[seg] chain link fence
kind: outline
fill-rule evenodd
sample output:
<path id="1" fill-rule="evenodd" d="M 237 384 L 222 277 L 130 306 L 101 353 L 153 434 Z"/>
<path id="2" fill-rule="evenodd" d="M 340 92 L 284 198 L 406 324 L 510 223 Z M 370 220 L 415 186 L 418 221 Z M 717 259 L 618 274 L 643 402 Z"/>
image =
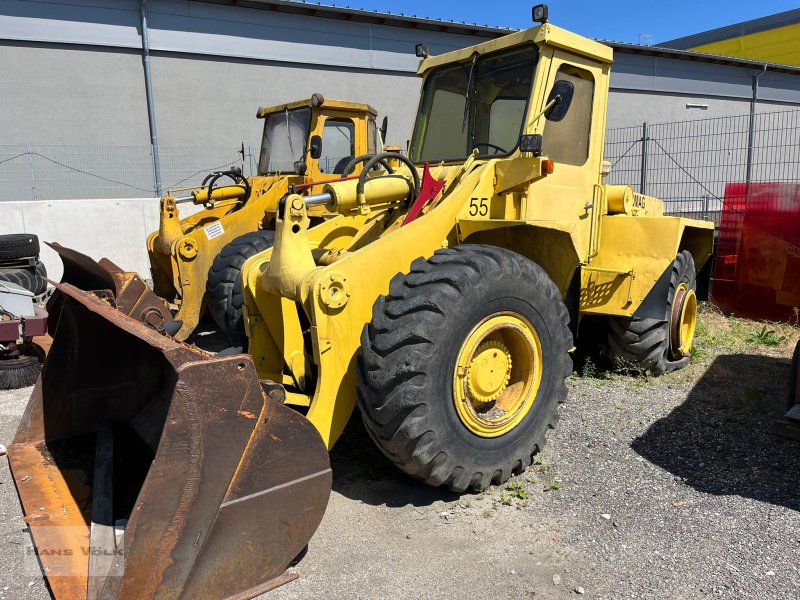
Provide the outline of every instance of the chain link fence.
<path id="1" fill-rule="evenodd" d="M 0 145 L 0 201 L 149 197 L 158 195 L 155 183 L 151 146 L 49 145 Z M 163 189 L 198 185 L 209 172 L 239 166 L 247 176 L 255 172 L 257 159 L 254 148 L 209 148 L 159 147 L 159 154 Z"/>
<path id="2" fill-rule="evenodd" d="M 606 136 L 605 157 L 613 165 L 609 183 L 632 184 L 637 191 L 663 199 L 667 213 L 719 221 L 727 182 L 800 182 L 800 109 L 747 115 L 609 129 Z M 40 200 L 142 197 L 157 195 L 153 172 L 153 157 L 149 146 L 29 145 L 0 145 L 0 200 Z M 237 166 L 247 175 L 255 174 L 258 148 L 215 148 L 159 147 L 162 189 L 198 185 L 209 172 Z M 329 173 L 335 165 L 331 164 L 321 168 Z"/>
<path id="3" fill-rule="evenodd" d="M 749 115 L 716 118 L 611 129 L 607 131 L 605 157 L 613 164 L 609 183 L 634 185 L 635 190 L 664 200 L 666 213 L 716 221 L 718 225 L 725 198 L 726 184 L 741 182 L 800 182 L 800 109 Z"/>

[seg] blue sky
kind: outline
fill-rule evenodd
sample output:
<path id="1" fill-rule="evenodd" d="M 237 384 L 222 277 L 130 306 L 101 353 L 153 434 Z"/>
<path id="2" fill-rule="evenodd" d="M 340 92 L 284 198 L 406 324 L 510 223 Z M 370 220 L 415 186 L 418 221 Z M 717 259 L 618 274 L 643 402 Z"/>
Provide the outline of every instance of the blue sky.
<path id="1" fill-rule="evenodd" d="M 586 0 L 549 1 L 550 22 L 586 36 L 635 43 L 639 42 L 639 34 L 650 34 L 655 43 L 800 7 L 800 2 L 777 0 L 754 1 L 750 0 L 711 1 L 661 0 L 624 0 L 620 1 Z M 323 4 L 330 4 L 414 15 L 520 28 L 531 26 L 531 8 L 536 2 L 513 0 L 335 0 L 323 0 Z"/>

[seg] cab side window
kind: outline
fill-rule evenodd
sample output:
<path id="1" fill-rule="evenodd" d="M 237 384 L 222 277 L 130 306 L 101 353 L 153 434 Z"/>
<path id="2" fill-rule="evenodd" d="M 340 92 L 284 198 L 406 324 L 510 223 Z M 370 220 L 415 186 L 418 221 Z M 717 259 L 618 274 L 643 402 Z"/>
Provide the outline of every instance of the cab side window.
<path id="1" fill-rule="evenodd" d="M 354 158 L 355 152 L 355 125 L 353 121 L 346 119 L 328 119 L 324 122 L 322 137 L 322 151 L 319 161 L 319 172 L 341 174 L 348 162 Z"/>
<path id="2" fill-rule="evenodd" d="M 592 75 L 588 72 L 570 65 L 562 65 L 556 76 L 556 81 L 565 80 L 571 83 L 574 88 L 574 92 L 571 104 L 565 117 L 559 121 L 546 120 L 543 135 L 543 154 L 555 162 L 573 165 L 583 165 L 588 158 L 594 88 L 594 81 Z"/>

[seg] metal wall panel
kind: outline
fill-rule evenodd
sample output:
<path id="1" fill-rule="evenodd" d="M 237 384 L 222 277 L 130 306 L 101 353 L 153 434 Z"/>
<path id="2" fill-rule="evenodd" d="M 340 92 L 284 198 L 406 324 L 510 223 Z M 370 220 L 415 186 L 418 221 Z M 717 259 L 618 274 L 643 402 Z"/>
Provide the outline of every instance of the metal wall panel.
<path id="1" fill-rule="evenodd" d="M 139 21 L 139 2 L 135 0 L 80 2 L 65 0 L 4 0 L 0 5 L 0 39 L 41 42 L 82 44 L 129 48 L 141 48 L 141 42 L 138 31 Z"/>
<path id="2" fill-rule="evenodd" d="M 737 67 L 642 55 L 626 54 L 617 52 L 612 70 L 611 89 L 622 89 L 700 95 L 746 98 L 750 98 L 753 70 Z"/>
<path id="3" fill-rule="evenodd" d="M 173 0 L 155 0 L 148 3 L 147 10 L 152 50 L 294 63 L 409 72 L 415 72 L 419 61 L 414 55 L 414 46 L 421 42 L 427 43 L 432 53 L 441 53 L 457 49 L 489 38 L 306 16 L 215 4 Z M 0 7 L 0 39 L 133 48 L 141 48 L 139 32 L 139 2 L 132 0 L 91 2 L 75 0 L 6 0 Z"/>

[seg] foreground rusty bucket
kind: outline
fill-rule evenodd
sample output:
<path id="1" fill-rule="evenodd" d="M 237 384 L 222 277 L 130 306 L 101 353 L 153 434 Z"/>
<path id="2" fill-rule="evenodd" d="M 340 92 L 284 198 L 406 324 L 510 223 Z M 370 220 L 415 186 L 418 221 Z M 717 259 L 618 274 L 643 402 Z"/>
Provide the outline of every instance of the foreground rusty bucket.
<path id="1" fill-rule="evenodd" d="M 15 481 L 42 567 L 55 598 L 250 598 L 294 578 L 283 571 L 304 548 L 321 521 L 330 495 L 331 475 L 328 453 L 318 433 L 303 416 L 282 405 L 284 390 L 274 383 L 260 384 L 250 356 L 214 357 L 160 334 L 94 296 L 67 284 L 58 284 L 62 297 L 52 348 L 8 454 Z"/>
<path id="2" fill-rule="evenodd" d="M 73 249 L 65 247 L 57 243 L 46 242 L 61 258 L 63 265 L 62 283 L 67 283 L 81 290 L 93 292 L 97 295 L 104 296 L 116 309 L 133 318 L 162 331 L 165 324 L 173 320 L 172 316 L 165 302 L 152 291 L 137 273 L 125 271 L 105 257 L 97 261 Z M 60 294 L 56 294 L 52 303 L 58 303 Z"/>

